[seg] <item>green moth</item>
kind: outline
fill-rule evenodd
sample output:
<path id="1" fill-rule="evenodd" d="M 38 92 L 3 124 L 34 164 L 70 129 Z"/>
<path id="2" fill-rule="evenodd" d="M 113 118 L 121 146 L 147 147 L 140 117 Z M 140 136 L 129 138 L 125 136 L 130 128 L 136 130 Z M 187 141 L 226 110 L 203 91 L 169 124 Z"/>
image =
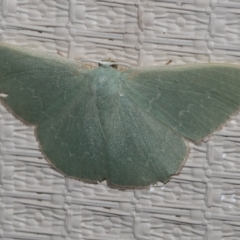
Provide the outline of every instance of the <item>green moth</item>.
<path id="1" fill-rule="evenodd" d="M 240 107 L 240 68 L 234 65 L 218 64 L 199 64 L 180 66 L 172 66 L 145 68 L 135 68 L 119 71 L 106 64 L 94 69 L 87 68 L 69 60 L 5 44 L 0 44 L 0 93 L 6 94 L 0 100 L 15 116 L 27 124 L 35 126 L 35 134 L 43 154 L 54 167 L 65 175 L 89 182 L 107 181 L 109 185 L 125 188 L 134 188 L 145 187 L 158 181 L 167 182 L 172 174 L 177 174 L 189 152 L 188 141 L 198 144 L 204 139 L 222 126 Z"/>

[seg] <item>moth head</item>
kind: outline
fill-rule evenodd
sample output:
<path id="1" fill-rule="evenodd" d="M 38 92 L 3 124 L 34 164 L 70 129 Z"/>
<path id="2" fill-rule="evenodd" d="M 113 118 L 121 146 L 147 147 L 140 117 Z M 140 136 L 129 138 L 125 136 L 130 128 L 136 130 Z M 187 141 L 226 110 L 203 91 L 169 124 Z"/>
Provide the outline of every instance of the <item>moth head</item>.
<path id="1" fill-rule="evenodd" d="M 118 69 L 118 64 L 116 62 L 109 60 L 102 60 L 104 61 L 100 61 L 98 64 L 99 67 L 103 66 L 104 67 L 109 67 L 109 66 L 115 69 Z"/>

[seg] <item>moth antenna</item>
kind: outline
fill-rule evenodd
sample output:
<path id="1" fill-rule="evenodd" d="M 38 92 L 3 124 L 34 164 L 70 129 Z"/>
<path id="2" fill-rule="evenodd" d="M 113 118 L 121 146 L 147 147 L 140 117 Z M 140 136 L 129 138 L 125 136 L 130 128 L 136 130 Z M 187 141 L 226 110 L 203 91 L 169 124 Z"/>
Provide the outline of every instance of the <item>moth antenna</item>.
<path id="1" fill-rule="evenodd" d="M 81 60 L 81 62 L 90 62 L 100 64 L 112 66 L 110 65 L 120 65 L 128 67 L 132 67 L 130 65 L 125 63 L 119 62 L 115 62 L 103 61 L 99 60 L 87 59 L 83 59 L 85 60 Z"/>
<path id="2" fill-rule="evenodd" d="M 99 64 L 100 62 L 101 61 L 90 59 L 85 59 L 78 61 L 81 62 L 90 62 Z"/>

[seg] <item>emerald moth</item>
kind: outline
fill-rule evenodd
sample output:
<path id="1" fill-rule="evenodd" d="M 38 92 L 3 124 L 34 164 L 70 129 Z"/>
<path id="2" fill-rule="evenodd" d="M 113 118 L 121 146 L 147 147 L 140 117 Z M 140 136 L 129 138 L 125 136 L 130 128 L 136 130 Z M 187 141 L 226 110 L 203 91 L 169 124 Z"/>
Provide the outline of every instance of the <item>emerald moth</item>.
<path id="1" fill-rule="evenodd" d="M 41 150 L 45 157 L 55 168 L 66 176 L 94 183 L 106 180 L 109 185 L 121 188 L 143 188 L 160 181 L 166 183 L 172 175 L 178 173 L 188 155 L 189 149 L 187 142 L 200 143 L 223 125 L 233 114 L 237 113 L 240 107 L 240 67 L 228 64 L 196 64 L 177 66 L 130 68 L 120 71 L 106 64 L 92 69 L 73 61 L 39 52 L 6 44 L 0 44 L 0 91 L 2 104 L 26 124 L 35 126 L 35 134 Z"/>

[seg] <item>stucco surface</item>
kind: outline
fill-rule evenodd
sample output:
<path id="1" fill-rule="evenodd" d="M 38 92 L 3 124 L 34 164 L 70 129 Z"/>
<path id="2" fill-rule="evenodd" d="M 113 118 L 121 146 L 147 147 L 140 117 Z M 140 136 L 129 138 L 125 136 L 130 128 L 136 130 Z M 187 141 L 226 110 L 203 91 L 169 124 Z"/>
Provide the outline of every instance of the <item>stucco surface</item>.
<path id="1" fill-rule="evenodd" d="M 1 106 L 0 111 L 0 238 L 4 240 L 14 239 L 73 240 L 81 239 L 98 240 L 129 239 L 148 240 L 160 239 L 169 240 L 199 240 L 240 239 L 240 115 L 233 117 L 222 130 L 213 135 L 207 143 L 200 146 L 193 146 L 189 158 L 179 175 L 175 176 L 166 184 L 159 183 L 146 190 L 131 190 L 121 191 L 109 188 L 105 182 L 95 185 L 87 184 L 64 177 L 51 168 L 40 152 L 31 127 L 26 127 Z M 137 66 L 163 65 L 171 60 L 173 64 L 224 62 L 240 64 L 240 34 L 239 30 L 240 14 L 240 3 L 236 1 L 213 0 L 179 1 L 169 0 L 161 1 L 145 0 L 127 1 L 115 0 L 95 1 L 91 0 L 45 1 L 1 0 L 0 5 L 0 37 L 1 41 L 37 49 L 77 60 L 88 59 L 98 60 L 109 59 Z"/>

